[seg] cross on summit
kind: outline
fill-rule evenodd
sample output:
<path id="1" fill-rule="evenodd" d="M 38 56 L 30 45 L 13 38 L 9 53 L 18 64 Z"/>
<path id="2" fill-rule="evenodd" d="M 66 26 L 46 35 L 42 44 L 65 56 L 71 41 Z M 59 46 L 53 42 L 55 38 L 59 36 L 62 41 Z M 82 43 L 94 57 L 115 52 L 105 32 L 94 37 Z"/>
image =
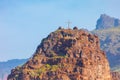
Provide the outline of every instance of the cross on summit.
<path id="1" fill-rule="evenodd" d="M 70 28 L 70 24 L 73 23 L 69 21 L 67 22 L 68 28 L 69 29 Z"/>

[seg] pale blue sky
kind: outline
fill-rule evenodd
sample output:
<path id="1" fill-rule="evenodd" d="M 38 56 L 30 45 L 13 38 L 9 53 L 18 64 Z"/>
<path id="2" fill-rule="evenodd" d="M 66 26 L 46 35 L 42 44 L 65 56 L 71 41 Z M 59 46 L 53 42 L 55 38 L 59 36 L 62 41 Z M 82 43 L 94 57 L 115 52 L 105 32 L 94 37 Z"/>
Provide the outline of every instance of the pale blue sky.
<path id="1" fill-rule="evenodd" d="M 67 26 L 67 24 L 65 22 L 69 20 L 72 22 L 71 27 L 77 26 L 80 28 L 88 28 L 86 29 L 91 30 L 95 29 L 96 21 L 99 18 L 100 14 L 104 14 L 105 13 L 111 16 L 115 17 L 120 18 L 120 0 L 0 0 L 0 61 L 17 58 L 26 58 L 30 57 L 34 53 L 36 48 L 40 43 L 42 38 L 46 37 L 49 33 L 55 30 L 60 26 L 64 26 L 65 29 Z"/>

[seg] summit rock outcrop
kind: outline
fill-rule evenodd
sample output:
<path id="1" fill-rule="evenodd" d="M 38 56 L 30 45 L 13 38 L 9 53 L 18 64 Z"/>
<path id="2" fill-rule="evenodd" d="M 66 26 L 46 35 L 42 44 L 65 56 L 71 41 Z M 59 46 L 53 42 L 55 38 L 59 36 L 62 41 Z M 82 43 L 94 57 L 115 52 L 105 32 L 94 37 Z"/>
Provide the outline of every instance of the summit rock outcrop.
<path id="1" fill-rule="evenodd" d="M 80 29 L 80 30 L 76 28 L 72 29 L 64 29 L 60 28 L 54 32 L 50 33 L 47 37 L 43 39 L 41 43 L 37 48 L 35 53 L 24 65 L 20 67 L 16 67 L 15 69 L 12 69 L 11 73 L 8 77 L 8 80 L 111 80 L 110 70 L 108 61 L 106 57 L 105 52 L 100 49 L 99 39 L 96 35 L 92 35 L 92 34 Z"/>

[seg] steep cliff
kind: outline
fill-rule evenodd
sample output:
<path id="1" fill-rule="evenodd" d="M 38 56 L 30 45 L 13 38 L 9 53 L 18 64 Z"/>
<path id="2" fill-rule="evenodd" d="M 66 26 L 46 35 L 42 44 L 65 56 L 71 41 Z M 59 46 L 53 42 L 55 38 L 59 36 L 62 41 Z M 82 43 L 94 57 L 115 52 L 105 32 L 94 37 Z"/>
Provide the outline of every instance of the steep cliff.
<path id="1" fill-rule="evenodd" d="M 111 69 L 112 72 L 113 70 L 112 74 L 113 80 L 120 80 L 120 72 L 119 74 L 120 70 L 120 27 L 114 27 L 116 28 L 112 28 L 101 30 L 95 30 L 91 33 L 93 33 L 99 36 L 101 44 L 101 49 L 105 51 L 106 53 L 106 55 L 108 59 Z"/>
<path id="2" fill-rule="evenodd" d="M 110 64 L 111 68 L 112 68 L 116 67 L 120 65 L 120 27 L 115 27 L 117 28 L 112 28 L 101 30 L 95 30 L 91 33 L 93 33 L 99 36 L 101 45 L 101 49 L 105 51 L 107 54 L 106 54 Z"/>
<path id="3" fill-rule="evenodd" d="M 71 29 L 64 29 L 60 28 L 54 32 L 50 33 L 47 38 L 44 38 L 41 43 L 37 48 L 35 53 L 23 66 L 19 67 L 17 67 L 11 71 L 11 73 L 8 78 L 8 80 L 111 80 L 111 78 L 109 64 L 106 58 L 104 51 L 101 51 L 98 37 L 95 35 L 93 35 L 83 30 L 78 30 L 77 28 Z"/>

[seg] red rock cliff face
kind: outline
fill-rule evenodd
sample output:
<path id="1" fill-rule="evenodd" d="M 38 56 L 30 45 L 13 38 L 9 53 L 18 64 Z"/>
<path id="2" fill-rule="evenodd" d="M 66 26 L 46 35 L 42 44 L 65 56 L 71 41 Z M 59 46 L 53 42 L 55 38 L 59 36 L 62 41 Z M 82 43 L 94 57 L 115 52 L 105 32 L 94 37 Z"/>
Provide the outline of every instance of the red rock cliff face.
<path id="1" fill-rule="evenodd" d="M 29 59 L 23 66 L 19 67 L 17 67 L 11 71 L 11 73 L 8 78 L 8 80 L 111 80 L 110 71 L 109 65 L 104 52 L 100 48 L 99 40 L 98 37 L 87 32 L 82 30 L 79 30 L 75 28 L 74 30 L 68 29 L 59 29 L 56 31 L 51 33 L 47 38 L 43 39 L 40 45 L 38 46 L 36 51 L 32 58 Z"/>

